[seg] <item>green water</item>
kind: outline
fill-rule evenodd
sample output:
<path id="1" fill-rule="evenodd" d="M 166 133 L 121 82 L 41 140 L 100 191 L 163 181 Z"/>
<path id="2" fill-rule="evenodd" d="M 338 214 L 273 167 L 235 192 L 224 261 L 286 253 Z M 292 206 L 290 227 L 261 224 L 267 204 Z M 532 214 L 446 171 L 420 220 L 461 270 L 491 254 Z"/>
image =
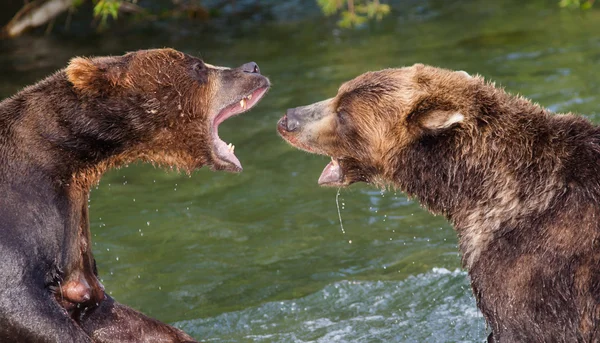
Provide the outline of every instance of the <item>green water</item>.
<path id="1" fill-rule="evenodd" d="M 378 190 L 363 184 L 341 190 L 338 201 L 345 234 L 339 222 L 335 189 L 320 189 L 315 182 L 328 159 L 294 150 L 278 138 L 274 127 L 287 108 L 311 103 L 334 95 L 340 83 L 366 71 L 420 62 L 479 74 L 556 111 L 575 111 L 595 119 L 599 112 L 600 53 L 600 7 L 584 14 L 557 9 L 555 1 L 413 1 L 392 2 L 395 11 L 381 23 L 353 31 L 340 31 L 330 19 L 315 17 L 285 23 L 243 24 L 219 30 L 197 27 L 168 31 L 160 29 L 93 38 L 31 37 L 0 43 L 0 95 L 6 96 L 65 65 L 71 56 L 117 54 L 135 49 L 170 46 L 204 58 L 208 63 L 232 66 L 255 60 L 272 81 L 272 90 L 252 112 L 223 123 L 219 135 L 234 144 L 245 171 L 238 175 L 199 170 L 190 177 L 138 164 L 108 173 L 92 194 L 90 205 L 94 250 L 101 276 L 108 292 L 120 301 L 163 321 L 173 323 L 206 342 L 482 342 L 488 333 L 471 295 L 467 275 L 460 267 L 455 233 L 443 217 L 434 217 L 399 192 Z"/>

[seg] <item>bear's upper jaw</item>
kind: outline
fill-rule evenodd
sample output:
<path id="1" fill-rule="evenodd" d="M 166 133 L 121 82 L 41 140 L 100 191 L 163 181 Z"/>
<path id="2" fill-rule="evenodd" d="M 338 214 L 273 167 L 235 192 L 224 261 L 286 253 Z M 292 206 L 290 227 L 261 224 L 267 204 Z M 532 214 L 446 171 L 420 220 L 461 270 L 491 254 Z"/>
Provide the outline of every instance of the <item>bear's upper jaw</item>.
<path id="1" fill-rule="evenodd" d="M 256 89 L 249 94 L 243 97 L 232 104 L 222 109 L 214 118 L 212 122 L 213 144 L 214 148 L 215 162 L 213 167 L 218 170 L 223 170 L 233 172 L 242 172 L 242 167 L 240 162 L 234 153 L 235 146 L 231 143 L 227 144 L 218 136 L 218 126 L 225 120 L 234 116 L 245 112 L 252 108 L 264 95 L 268 89 L 268 86 L 263 86 Z"/>
<path id="2" fill-rule="evenodd" d="M 344 179 L 342 169 L 339 164 L 338 160 L 332 157 L 331 158 L 331 162 L 325 167 L 320 176 L 317 183 L 321 186 L 334 187 L 339 187 L 348 186 L 344 183 Z"/>

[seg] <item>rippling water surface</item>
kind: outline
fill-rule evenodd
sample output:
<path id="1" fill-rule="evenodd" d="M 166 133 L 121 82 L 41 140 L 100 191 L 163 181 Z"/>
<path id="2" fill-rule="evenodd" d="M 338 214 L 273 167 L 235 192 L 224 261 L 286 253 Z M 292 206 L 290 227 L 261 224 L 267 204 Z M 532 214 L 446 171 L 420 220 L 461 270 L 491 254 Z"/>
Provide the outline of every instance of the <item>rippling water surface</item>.
<path id="1" fill-rule="evenodd" d="M 432 216 L 402 194 L 360 185 L 341 190 L 339 202 L 345 233 L 340 229 L 335 189 L 317 188 L 316 180 L 328 159 L 294 150 L 278 139 L 274 125 L 286 109 L 334 96 L 340 83 L 369 70 L 423 63 L 480 74 L 555 111 L 575 111 L 595 120 L 600 112 L 600 41 L 600 8 L 583 13 L 559 10 L 553 1 L 392 1 L 394 12 L 382 22 L 352 31 L 340 31 L 332 20 L 318 16 L 213 29 L 205 27 L 160 28 L 87 39 L 51 36 L 0 42 L 0 94 L 6 96 L 65 65 L 71 56 L 116 54 L 140 48 L 171 46 L 202 57 L 211 64 L 234 66 L 253 60 L 274 83 L 271 92 L 252 112 L 225 122 L 220 128 L 221 138 L 236 145 L 236 153 L 244 166 L 244 173 L 237 175 L 202 170 L 190 176 L 155 169 L 146 165 L 133 165 L 108 173 L 92 194 L 90 205 L 94 250 L 105 286 L 115 298 L 161 320 L 173 323 L 206 342 L 484 342 L 488 332 L 471 295 L 467 273 L 461 270 L 456 235 L 444 218 Z"/>

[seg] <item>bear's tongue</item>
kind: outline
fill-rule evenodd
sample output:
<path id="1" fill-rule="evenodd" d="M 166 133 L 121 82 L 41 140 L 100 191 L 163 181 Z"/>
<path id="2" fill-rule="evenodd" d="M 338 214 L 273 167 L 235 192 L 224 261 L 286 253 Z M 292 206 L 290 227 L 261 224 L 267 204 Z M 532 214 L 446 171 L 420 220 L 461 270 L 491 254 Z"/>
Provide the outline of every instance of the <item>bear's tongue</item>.
<path id="1" fill-rule="evenodd" d="M 318 184 L 322 186 L 336 186 L 341 184 L 342 180 L 342 172 L 338 161 L 332 158 L 331 162 L 325 167 L 318 180 Z"/>

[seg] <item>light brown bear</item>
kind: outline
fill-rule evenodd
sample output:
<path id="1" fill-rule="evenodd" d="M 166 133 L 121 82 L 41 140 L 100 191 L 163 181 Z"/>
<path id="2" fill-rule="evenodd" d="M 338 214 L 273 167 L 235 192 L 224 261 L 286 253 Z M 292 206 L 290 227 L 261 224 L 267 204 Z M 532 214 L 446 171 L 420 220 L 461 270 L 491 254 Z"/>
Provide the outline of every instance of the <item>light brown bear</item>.
<path id="1" fill-rule="evenodd" d="M 431 212 L 445 215 L 453 225 L 459 237 L 464 267 L 468 269 L 477 303 L 492 331 L 487 342 L 600 342 L 600 141 L 600 129 L 581 117 L 570 114 L 556 115 L 524 98 L 511 95 L 478 77 L 458 72 L 418 64 L 410 67 L 366 73 L 342 85 L 335 97 L 311 105 L 290 109 L 277 125 L 280 135 L 294 146 L 312 153 L 330 156 L 332 160 L 324 169 L 319 179 L 320 185 L 342 187 L 359 181 L 381 186 L 395 187 L 418 199 Z"/>
<path id="2" fill-rule="evenodd" d="M 162 343 L 193 342 L 192 338 L 181 331 L 155 320 L 116 302 L 106 294 L 98 279 L 91 247 L 87 204 L 90 188 L 110 168 L 138 160 L 177 168 L 190 172 L 205 165 L 217 170 L 241 171 L 241 164 L 234 154 L 233 146 L 219 139 L 218 125 L 230 117 L 246 111 L 255 105 L 269 88 L 269 80 L 260 74 L 258 66 L 252 62 L 233 69 L 212 66 L 199 59 L 171 49 L 159 49 L 132 52 L 123 56 L 73 59 L 66 68 L 0 103 L 0 280 L 0 342 L 41 343 L 87 343 Z"/>

